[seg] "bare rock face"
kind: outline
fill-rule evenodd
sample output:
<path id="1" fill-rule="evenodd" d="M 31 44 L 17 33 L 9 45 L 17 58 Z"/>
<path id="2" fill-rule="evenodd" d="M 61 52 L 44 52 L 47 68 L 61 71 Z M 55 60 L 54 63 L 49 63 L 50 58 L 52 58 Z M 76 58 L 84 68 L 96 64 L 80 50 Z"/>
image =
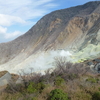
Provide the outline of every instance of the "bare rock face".
<path id="1" fill-rule="evenodd" d="M 77 50 L 77 51 L 81 50 L 87 46 L 89 44 L 93 44 L 95 45 L 100 44 L 100 30 L 99 32 L 100 26 L 100 1 L 93 1 L 95 2 L 90 2 L 83 5 L 82 5 L 61 10 L 59 10 L 55 11 L 47 15 L 42 18 L 27 32 L 23 35 L 14 40 L 7 43 L 1 43 L 0 46 L 0 58 L 1 56 L 0 63 L 1 65 L 7 63 L 11 61 L 15 63 L 15 65 L 18 64 L 23 61 L 27 58 L 36 53 L 40 51 L 44 51 L 61 49 L 70 50 Z M 14 64 L 10 66 L 13 67 L 14 65 Z"/>

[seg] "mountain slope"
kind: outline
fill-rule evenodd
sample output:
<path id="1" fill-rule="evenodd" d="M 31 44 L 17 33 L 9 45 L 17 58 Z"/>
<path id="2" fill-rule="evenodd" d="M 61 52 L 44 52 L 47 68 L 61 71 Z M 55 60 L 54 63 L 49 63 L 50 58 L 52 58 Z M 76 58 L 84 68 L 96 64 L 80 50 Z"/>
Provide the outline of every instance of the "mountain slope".
<path id="1" fill-rule="evenodd" d="M 78 6 L 60 10 L 52 12 L 53 13 L 48 14 L 42 18 L 27 32 L 23 35 L 12 41 L 7 43 L 1 43 L 0 46 L 0 55 L 1 59 L 0 60 L 1 68 L 6 67 L 4 66 L 12 68 L 21 63 L 25 63 L 27 59 L 32 60 L 31 56 L 33 56 L 39 52 L 46 51 L 62 49 L 66 50 L 77 51 L 81 50 L 88 46 L 90 44 L 91 44 L 95 45 L 100 44 L 100 31 L 99 33 L 100 25 L 100 1 L 96 1 L 94 2 L 90 2 L 83 5 Z M 19 66 L 23 67 L 22 64 Z"/>

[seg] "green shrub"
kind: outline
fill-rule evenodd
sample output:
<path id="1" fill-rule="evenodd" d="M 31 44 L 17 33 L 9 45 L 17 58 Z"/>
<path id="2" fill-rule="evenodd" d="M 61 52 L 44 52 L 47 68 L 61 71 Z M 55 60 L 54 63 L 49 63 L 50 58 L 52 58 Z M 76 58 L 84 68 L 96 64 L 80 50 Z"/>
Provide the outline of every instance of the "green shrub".
<path id="1" fill-rule="evenodd" d="M 78 75 L 76 74 L 71 73 L 73 74 L 68 74 L 68 79 L 72 80 L 76 78 L 78 78 Z"/>
<path id="2" fill-rule="evenodd" d="M 32 100 L 37 100 L 37 98 L 35 97 L 33 97 Z"/>
<path id="3" fill-rule="evenodd" d="M 100 92 L 95 92 L 92 97 L 92 100 L 100 100 Z"/>
<path id="4" fill-rule="evenodd" d="M 36 89 L 40 92 L 42 92 L 42 90 L 46 87 L 44 83 L 41 82 L 36 85 Z"/>
<path id="5" fill-rule="evenodd" d="M 98 89 L 100 92 L 100 87 Z"/>
<path id="6" fill-rule="evenodd" d="M 59 76 L 55 79 L 55 82 L 54 82 L 56 86 L 61 86 L 64 82 L 65 84 L 65 80 Z"/>
<path id="7" fill-rule="evenodd" d="M 93 83 L 97 83 L 99 80 L 100 79 L 94 78 L 88 78 L 86 81 Z"/>
<path id="8" fill-rule="evenodd" d="M 46 100 L 69 100 L 67 94 L 65 93 L 60 89 L 56 89 L 51 91 L 48 99 Z"/>
<path id="9" fill-rule="evenodd" d="M 41 82 L 36 84 L 37 83 L 31 82 L 30 82 L 28 86 L 27 91 L 28 93 L 41 92 L 43 92 L 41 91 L 45 88 L 45 84 Z"/>
<path id="10" fill-rule="evenodd" d="M 30 82 L 27 88 L 27 92 L 32 93 L 36 92 L 37 91 L 35 87 L 35 83 L 34 82 Z"/>

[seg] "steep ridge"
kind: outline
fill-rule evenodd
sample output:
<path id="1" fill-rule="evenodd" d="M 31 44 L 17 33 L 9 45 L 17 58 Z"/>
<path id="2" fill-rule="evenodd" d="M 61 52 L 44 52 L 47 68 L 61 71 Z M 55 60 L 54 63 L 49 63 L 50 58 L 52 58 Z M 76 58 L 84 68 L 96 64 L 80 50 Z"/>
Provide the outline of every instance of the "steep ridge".
<path id="1" fill-rule="evenodd" d="M 7 43 L 1 43 L 0 46 L 0 57 L 1 57 L 0 61 L 1 67 L 8 66 L 8 65 L 12 67 L 22 62 L 34 54 L 37 54 L 38 52 L 63 49 L 65 50 L 78 51 L 84 49 L 87 45 L 91 44 L 95 45 L 100 44 L 100 36 L 99 32 L 100 26 L 100 1 L 95 1 L 93 2 L 89 2 L 83 5 L 78 6 L 60 10 L 55 11 L 48 14 L 42 18 L 27 32 L 23 35 L 14 40 Z M 9 64 L 8 64 L 9 62 L 13 62 Z M 5 66 L 2 66 L 3 65 Z"/>

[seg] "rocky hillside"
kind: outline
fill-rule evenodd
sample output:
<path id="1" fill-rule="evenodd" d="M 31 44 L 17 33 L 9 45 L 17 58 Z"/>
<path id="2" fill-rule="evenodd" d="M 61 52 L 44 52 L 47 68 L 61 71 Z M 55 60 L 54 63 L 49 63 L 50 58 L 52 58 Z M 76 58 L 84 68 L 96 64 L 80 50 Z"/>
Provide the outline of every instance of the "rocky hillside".
<path id="1" fill-rule="evenodd" d="M 81 50 L 92 44 L 92 45 L 96 45 L 96 46 L 100 44 L 100 30 L 99 32 L 100 26 L 100 1 L 95 1 L 93 2 L 89 2 L 83 5 L 78 6 L 60 10 L 55 11 L 48 14 L 42 18 L 27 32 L 23 35 L 12 41 L 7 43 L 1 43 L 0 46 L 0 64 L 1 64 L 0 68 L 4 68 L 7 69 L 7 67 L 13 68 L 16 65 L 23 67 L 20 63 L 24 63 L 28 61 L 25 60 L 30 58 L 29 57 L 33 55 L 38 53 L 38 52 L 62 49 L 66 50 L 77 51 Z"/>

